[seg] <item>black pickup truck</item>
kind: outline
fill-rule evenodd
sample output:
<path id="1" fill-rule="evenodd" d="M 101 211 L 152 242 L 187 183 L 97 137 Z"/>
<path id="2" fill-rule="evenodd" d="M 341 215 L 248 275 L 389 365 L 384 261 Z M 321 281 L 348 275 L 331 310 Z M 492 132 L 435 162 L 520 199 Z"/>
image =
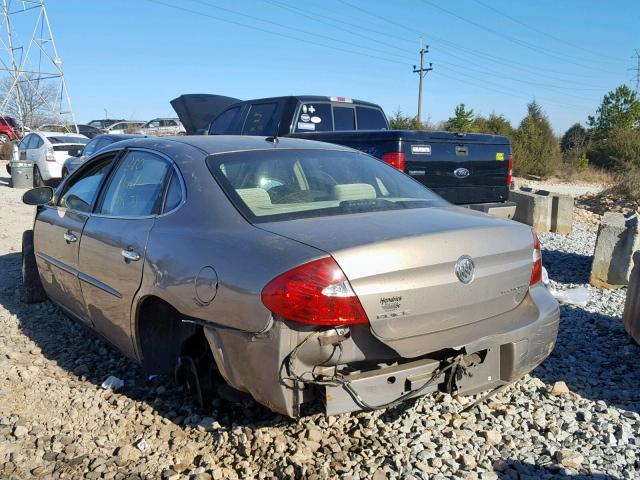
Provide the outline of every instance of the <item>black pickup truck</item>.
<path id="1" fill-rule="evenodd" d="M 506 137 L 483 134 L 460 134 L 448 132 L 401 130 L 390 130 L 386 115 L 380 106 L 372 103 L 341 97 L 307 96 L 287 96 L 244 101 L 225 96 L 202 94 L 186 94 L 171 101 L 188 134 L 277 136 L 301 138 L 345 145 L 372 155 L 401 170 L 451 202 L 506 218 L 513 218 L 516 205 L 508 200 L 512 169 L 511 141 Z"/>

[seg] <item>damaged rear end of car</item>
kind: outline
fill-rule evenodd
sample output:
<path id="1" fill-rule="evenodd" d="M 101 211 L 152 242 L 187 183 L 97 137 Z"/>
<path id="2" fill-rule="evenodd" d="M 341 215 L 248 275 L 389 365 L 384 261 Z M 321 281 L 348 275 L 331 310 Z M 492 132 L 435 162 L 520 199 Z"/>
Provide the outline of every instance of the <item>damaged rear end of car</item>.
<path id="1" fill-rule="evenodd" d="M 264 330 L 253 334 L 226 329 L 206 328 L 205 333 L 221 374 L 230 385 L 248 393 L 272 410 L 297 418 L 303 405 L 323 402 L 327 414 L 384 408 L 435 390 L 460 395 L 494 389 L 518 379 L 541 363 L 554 348 L 559 318 L 558 305 L 542 284 L 540 245 L 534 232 L 526 226 L 451 206 L 409 178 L 366 156 L 367 168 L 360 164 L 363 155 L 349 152 L 293 151 L 255 153 L 250 160 L 239 153 L 209 159 L 208 167 L 235 207 L 257 228 L 309 248 L 309 259 L 277 273 L 256 293 L 271 316 Z"/>

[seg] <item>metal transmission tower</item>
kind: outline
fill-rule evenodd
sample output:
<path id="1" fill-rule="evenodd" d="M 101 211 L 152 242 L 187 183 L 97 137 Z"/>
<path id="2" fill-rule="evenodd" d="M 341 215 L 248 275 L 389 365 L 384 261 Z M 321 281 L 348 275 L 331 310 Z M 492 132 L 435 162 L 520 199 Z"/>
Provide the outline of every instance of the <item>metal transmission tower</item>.
<path id="1" fill-rule="evenodd" d="M 44 0 L 2 0 L 2 11 L 0 28 L 0 114 L 16 117 L 23 126 L 34 128 L 43 123 L 53 123 L 65 125 L 71 131 L 78 131 L 63 71 L 61 58 L 58 54 Z M 22 41 L 18 34 L 23 34 L 23 38 L 28 38 L 27 42 Z"/>

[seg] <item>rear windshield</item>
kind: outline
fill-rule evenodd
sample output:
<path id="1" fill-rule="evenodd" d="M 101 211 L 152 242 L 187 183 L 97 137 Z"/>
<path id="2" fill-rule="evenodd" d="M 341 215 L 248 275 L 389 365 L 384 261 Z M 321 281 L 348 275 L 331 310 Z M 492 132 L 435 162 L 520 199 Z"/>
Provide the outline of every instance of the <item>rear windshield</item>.
<path id="1" fill-rule="evenodd" d="M 84 144 L 88 143 L 89 139 L 80 137 L 60 136 L 48 136 L 47 139 L 50 143 L 55 144 L 65 143 L 78 144 Z"/>
<path id="2" fill-rule="evenodd" d="M 447 205 L 446 201 L 419 183 L 399 171 L 372 157 L 361 153 L 324 150 L 270 150 L 231 153 L 211 156 L 207 159 L 207 165 L 220 185 L 237 209 L 253 222 L 262 222 L 400 209 L 408 209 Z"/>

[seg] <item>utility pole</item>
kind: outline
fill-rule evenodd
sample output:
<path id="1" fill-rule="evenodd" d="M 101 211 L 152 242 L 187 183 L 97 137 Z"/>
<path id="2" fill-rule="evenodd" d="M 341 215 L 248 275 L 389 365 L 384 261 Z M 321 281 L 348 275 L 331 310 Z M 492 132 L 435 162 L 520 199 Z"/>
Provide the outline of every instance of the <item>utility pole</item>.
<path id="1" fill-rule="evenodd" d="M 420 68 L 418 69 L 415 64 L 413 67 L 413 73 L 419 73 L 419 89 L 418 100 L 417 121 L 420 122 L 421 120 L 422 100 L 423 84 L 423 80 L 426 75 L 429 71 L 433 70 L 432 63 L 429 63 L 429 67 L 427 68 L 424 67 L 424 55 L 429 52 L 429 45 L 420 48 Z"/>
<path id="2" fill-rule="evenodd" d="M 636 67 L 628 69 L 635 72 L 636 72 L 635 77 L 635 91 L 636 93 L 640 93 L 640 49 L 635 49 L 635 55 L 631 58 L 635 58 L 637 63 L 636 62 Z"/>

